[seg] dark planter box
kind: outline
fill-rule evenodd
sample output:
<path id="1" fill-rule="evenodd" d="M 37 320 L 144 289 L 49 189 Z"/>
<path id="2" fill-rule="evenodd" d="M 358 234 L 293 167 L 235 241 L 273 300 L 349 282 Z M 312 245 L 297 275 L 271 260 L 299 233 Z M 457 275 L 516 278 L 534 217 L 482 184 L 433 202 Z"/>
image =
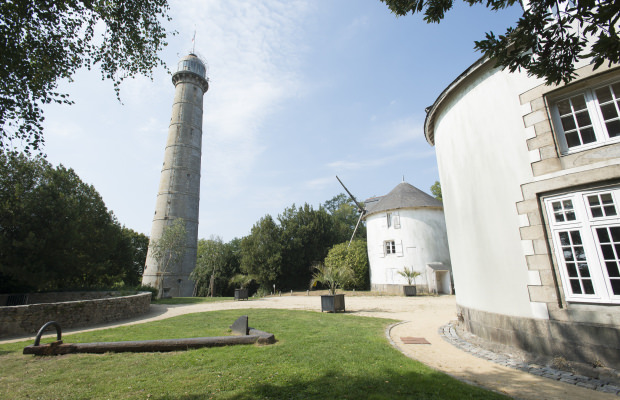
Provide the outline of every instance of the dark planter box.
<path id="1" fill-rule="evenodd" d="M 337 294 L 335 295 L 321 295 L 321 307 L 322 307 L 321 311 L 332 312 L 345 312 L 345 301 L 344 294 Z"/>
<path id="2" fill-rule="evenodd" d="M 235 289 L 234 298 L 234 300 L 248 300 L 248 290 L 247 288 L 243 288 L 241 289 Z"/>
<path id="3" fill-rule="evenodd" d="M 406 296 L 416 296 L 417 292 L 416 286 L 414 285 L 404 285 L 403 288 L 405 297 Z"/>

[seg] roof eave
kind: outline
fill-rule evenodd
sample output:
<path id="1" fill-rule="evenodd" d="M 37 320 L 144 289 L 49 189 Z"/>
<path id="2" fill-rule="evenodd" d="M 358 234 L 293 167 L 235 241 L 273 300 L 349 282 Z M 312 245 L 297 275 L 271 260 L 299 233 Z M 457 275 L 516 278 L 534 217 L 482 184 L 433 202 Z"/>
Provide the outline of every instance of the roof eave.
<path id="1" fill-rule="evenodd" d="M 488 57 L 484 56 L 475 62 L 455 79 L 452 83 L 446 87 L 431 106 L 426 109 L 428 109 L 424 124 L 424 132 L 427 142 L 433 147 L 435 143 L 434 136 L 434 124 L 436 115 L 440 105 L 462 82 L 474 72 L 487 63 L 491 61 Z"/>

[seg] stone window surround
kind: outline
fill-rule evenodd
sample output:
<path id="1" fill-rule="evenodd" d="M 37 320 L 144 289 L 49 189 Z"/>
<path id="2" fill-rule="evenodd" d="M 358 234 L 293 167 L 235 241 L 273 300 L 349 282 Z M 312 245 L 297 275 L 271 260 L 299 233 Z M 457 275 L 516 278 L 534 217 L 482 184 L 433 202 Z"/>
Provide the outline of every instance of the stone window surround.
<path id="1" fill-rule="evenodd" d="M 600 82 L 597 78 L 595 83 L 579 90 L 572 90 L 569 92 L 563 93 L 559 96 L 546 96 L 549 101 L 549 109 L 551 110 L 552 124 L 557 135 L 556 138 L 561 149 L 561 153 L 564 155 L 581 152 L 588 149 L 599 147 L 606 144 L 620 141 L 620 136 L 610 136 L 596 90 L 608 87 L 612 84 L 618 84 L 618 75 L 607 81 Z M 583 98 L 586 106 L 585 113 L 588 117 L 590 123 L 589 127 L 595 137 L 593 142 L 573 146 L 569 148 L 564 133 L 557 104 L 563 101 L 571 101 L 576 98 Z M 576 125 L 574 131 L 582 132 L 583 126 L 578 129 Z M 575 112 L 573 111 L 569 114 L 575 117 Z M 578 137 L 583 138 L 580 132 Z"/>
<path id="2" fill-rule="evenodd" d="M 614 215 L 593 217 L 591 213 L 591 207 L 587 202 L 586 197 L 598 196 L 602 193 L 608 193 L 612 199 L 619 190 L 619 186 L 607 186 L 585 191 L 572 191 L 556 196 L 548 196 L 543 199 L 547 207 L 546 212 L 546 218 L 550 223 L 549 231 L 552 232 L 549 236 L 556 247 L 554 255 L 560 263 L 558 264 L 565 294 L 570 296 L 569 301 L 609 304 L 614 303 L 619 303 L 618 297 L 611 292 L 611 281 L 616 279 L 612 277 L 606 277 L 604 272 L 606 268 L 601 258 L 602 254 L 593 229 L 617 225 L 620 220 L 617 214 L 617 202 L 610 203 Z M 562 248 L 574 250 L 574 246 L 584 248 L 586 258 L 583 262 L 587 265 L 588 274 L 581 276 L 581 269 L 577 276 L 568 277 L 566 264 L 563 260 L 563 252 L 558 248 L 560 244 L 558 234 L 573 231 L 580 241 L 577 245 L 572 245 L 573 235 L 569 236 L 570 244 L 565 244 Z M 571 202 L 574 212 L 567 220 L 561 214 L 559 222 L 554 216 L 550 205 L 562 202 Z M 570 281 L 579 281 L 581 286 L 586 281 L 593 282 L 592 293 L 588 294 L 585 286 L 580 288 L 583 292 L 571 294 Z"/>
<path id="3" fill-rule="evenodd" d="M 567 321 L 577 318 L 586 318 L 592 306 L 576 304 L 566 302 L 559 276 L 548 224 L 542 197 L 620 182 L 619 144 L 610 144 L 572 154 L 562 155 L 553 131 L 547 98 L 561 96 L 563 92 L 578 91 L 610 78 L 611 73 L 618 73 L 620 69 L 617 65 L 611 67 L 602 66 L 596 71 L 589 65 L 577 70 L 578 79 L 568 86 L 540 85 L 520 95 L 520 101 L 524 109 L 523 119 L 534 180 L 521 185 L 522 200 L 516 203 L 516 207 L 520 223 L 520 234 L 529 274 L 528 290 L 533 308 L 540 311 L 539 317 L 544 318 L 545 309 L 551 319 Z"/>

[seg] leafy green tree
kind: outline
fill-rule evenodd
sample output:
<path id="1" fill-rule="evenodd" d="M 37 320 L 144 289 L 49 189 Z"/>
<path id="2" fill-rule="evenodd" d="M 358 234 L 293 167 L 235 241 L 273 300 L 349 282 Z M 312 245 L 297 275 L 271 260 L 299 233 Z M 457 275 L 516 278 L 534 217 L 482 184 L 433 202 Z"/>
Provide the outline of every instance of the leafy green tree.
<path id="1" fill-rule="evenodd" d="M 167 273 L 171 266 L 177 265 L 182 259 L 185 253 L 185 242 L 187 234 L 185 222 L 182 218 L 177 218 L 169 225 L 164 228 L 160 239 L 151 239 L 150 245 L 153 258 L 156 260 L 159 267 L 157 280 L 158 298 L 162 298 L 163 292 L 164 280 Z"/>
<path id="2" fill-rule="evenodd" d="M 129 258 L 126 262 L 124 284 L 131 286 L 136 286 L 140 285 L 147 254 L 149 242 L 149 237 L 143 234 L 126 227 L 122 227 L 122 236 L 124 240 L 129 248 Z"/>
<path id="3" fill-rule="evenodd" d="M 441 185 L 439 181 L 435 181 L 435 182 L 430 188 L 430 190 L 432 194 L 437 200 L 442 201 L 442 196 Z"/>
<path id="4" fill-rule="evenodd" d="M 364 290 L 368 290 L 370 286 L 369 267 L 368 253 L 366 240 L 356 239 L 351 242 L 350 247 L 348 241 L 334 246 L 330 249 L 324 261 L 324 265 L 334 265 L 351 268 L 352 272 L 352 278 L 346 283 L 345 287 L 349 289 Z"/>
<path id="5" fill-rule="evenodd" d="M 111 80 L 118 98 L 120 84 L 124 79 L 138 75 L 151 76 L 152 69 L 164 62 L 156 55 L 166 44 L 168 34 L 162 24 L 162 20 L 169 20 L 167 0 L 10 0 L 0 2 L 0 103 L 0 148 L 9 148 L 13 139 L 20 141 L 25 145 L 25 151 L 40 149 L 43 142 L 42 124 L 43 116 L 42 106 L 50 102 L 72 104 L 66 94 L 57 92 L 58 81 L 66 79 L 70 80 L 76 71 L 83 67 L 90 69 L 96 66 L 100 69 L 102 78 Z"/>
<path id="6" fill-rule="evenodd" d="M 334 243 L 341 243 L 350 240 L 352 236 L 359 219 L 359 211 L 355 203 L 347 196 L 343 193 L 341 193 L 326 201 L 323 205 L 334 219 L 334 228 L 335 236 Z M 364 221 L 360 221 L 357 230 L 355 234 L 355 238 L 364 239 L 366 238 L 366 229 Z"/>
<path id="7" fill-rule="evenodd" d="M 311 276 L 312 265 L 324 259 L 329 249 L 335 241 L 334 228 L 334 221 L 324 208 L 315 209 L 306 203 L 303 207 L 297 208 L 294 204 L 277 217 L 280 223 L 281 231 L 282 272 L 278 282 L 278 286 L 285 289 L 305 289 Z"/>
<path id="8" fill-rule="evenodd" d="M 197 260 L 196 267 L 189 277 L 196 282 L 196 296 L 220 296 L 229 292 L 228 288 L 232 277 L 239 273 L 239 261 L 235 252 L 239 251 L 234 246 L 238 246 L 239 240 L 234 240 L 230 243 L 223 243 L 221 237 L 217 236 L 213 236 L 209 239 L 200 239 L 198 243 Z"/>
<path id="9" fill-rule="evenodd" d="M 610 64 L 620 62 L 620 39 L 617 31 L 620 18 L 620 2 L 613 0 L 530 0 L 523 14 L 514 27 L 509 27 L 505 33 L 497 36 L 492 32 L 487 33 L 485 39 L 475 42 L 475 49 L 496 60 L 498 65 L 507 68 L 512 72 L 523 68 L 531 75 L 545 79 L 547 83 L 566 83 L 575 78 L 575 63 L 584 58 L 591 58 L 596 68 L 606 62 Z M 391 11 L 399 16 L 423 12 L 426 23 L 439 23 L 454 5 L 454 1 L 434 0 L 380 0 L 386 3 Z M 483 4 L 494 10 L 499 10 L 518 4 L 517 0 L 463 0 L 470 5 Z"/>
<path id="10" fill-rule="evenodd" d="M 281 234 L 281 229 L 269 214 L 262 218 L 252 227 L 250 235 L 244 237 L 241 241 L 241 263 L 240 268 L 242 273 L 255 276 L 258 283 L 264 290 L 270 290 L 280 275 L 282 270 L 282 247 L 280 242 Z"/>
<path id="11" fill-rule="evenodd" d="M 93 186 L 83 183 L 72 169 L 67 169 L 61 165 L 55 168 L 41 157 L 31 158 L 13 153 L 0 152 L 0 292 L 36 291 L 109 286 L 125 281 L 131 273 L 131 262 L 132 250 L 128 241 L 124 239 L 122 229 Z"/>

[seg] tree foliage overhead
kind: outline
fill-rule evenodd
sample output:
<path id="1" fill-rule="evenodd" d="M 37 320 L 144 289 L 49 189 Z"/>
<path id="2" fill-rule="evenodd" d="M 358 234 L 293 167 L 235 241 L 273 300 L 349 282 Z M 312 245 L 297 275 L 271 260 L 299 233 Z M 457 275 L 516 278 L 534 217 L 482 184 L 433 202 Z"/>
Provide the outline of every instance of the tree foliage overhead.
<path id="1" fill-rule="evenodd" d="M 61 166 L 53 167 L 41 157 L 32 158 L 22 155 L 0 152 L 0 292 L 37 291 L 108 286 L 122 283 L 130 285 L 136 284 L 139 279 L 136 264 L 144 263 L 144 238 L 132 231 L 121 227 L 93 186 L 83 183 L 73 170 Z"/>
<path id="2" fill-rule="evenodd" d="M 492 32 L 488 32 L 485 39 L 475 42 L 475 48 L 496 61 L 498 65 L 507 68 L 512 72 L 522 68 L 532 75 L 544 79 L 549 84 L 567 83 L 575 78 L 575 64 L 582 59 L 591 59 L 596 68 L 605 63 L 620 63 L 620 39 L 618 35 L 620 15 L 620 2 L 612 0 L 530 0 L 525 11 L 514 27 L 509 27 L 505 33 L 497 36 Z M 439 23 L 453 6 L 453 1 L 437 0 L 382 0 L 395 15 L 403 16 L 412 13 L 423 13 L 425 21 L 429 23 Z M 519 3 L 515 0 L 463 0 L 470 5 L 482 4 L 494 10 L 504 9 Z"/>
<path id="3" fill-rule="evenodd" d="M 151 76 L 152 69 L 164 62 L 156 55 L 165 46 L 168 33 L 162 25 L 162 20 L 169 20 L 167 0 L 7 0 L 0 3 L 0 148 L 10 147 L 13 140 L 20 141 L 26 151 L 39 149 L 43 143 L 42 126 L 43 116 L 42 105 L 49 103 L 71 103 L 66 94 L 57 92 L 58 81 L 65 79 L 70 81 L 75 72 L 82 67 L 91 68 L 97 66 L 101 71 L 102 79 L 111 79 L 118 98 L 120 84 L 124 79 L 138 75 Z"/>

